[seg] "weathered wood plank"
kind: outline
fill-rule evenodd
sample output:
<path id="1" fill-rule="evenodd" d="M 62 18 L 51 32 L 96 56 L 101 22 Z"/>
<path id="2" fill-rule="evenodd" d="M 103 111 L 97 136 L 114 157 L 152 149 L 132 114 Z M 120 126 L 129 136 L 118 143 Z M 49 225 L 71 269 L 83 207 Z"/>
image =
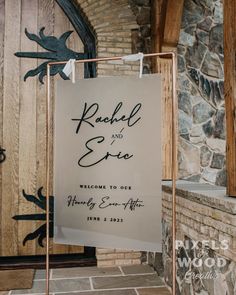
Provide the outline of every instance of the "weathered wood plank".
<path id="1" fill-rule="evenodd" d="M 58 37 L 64 33 L 65 31 L 74 30 L 67 17 L 58 4 L 55 4 L 55 19 L 54 34 L 57 38 Z M 52 245 L 52 250 L 54 254 L 59 254 L 59 253 L 63 254 L 68 253 L 79 253 L 83 252 L 83 247 L 71 246 L 55 244 Z M 75 32 L 69 37 L 68 44 L 69 48 L 73 50 L 83 52 L 83 45 L 81 41 L 76 32 Z M 79 66 L 81 67 L 76 66 L 76 77 L 77 79 L 83 77 L 83 65 Z M 55 92 L 55 81 L 62 78 L 58 76 L 54 78 L 54 84 L 52 84 L 52 88 L 54 89 L 54 94 Z M 53 162 L 50 164 L 53 165 Z M 52 144 L 53 146 L 53 141 Z"/>
<path id="2" fill-rule="evenodd" d="M 228 195 L 236 197 L 236 0 L 225 0 L 224 3 L 224 68 L 225 80 L 224 85 L 225 97 L 226 119 L 227 136 L 226 149 L 226 156 L 227 178 L 227 193 Z"/>
<path id="3" fill-rule="evenodd" d="M 0 146 L 4 145 L 3 144 L 3 127 L 2 129 L 3 123 L 3 80 L 4 52 L 4 42 L 5 22 L 5 0 L 0 0 Z M 2 169 L 3 165 L 4 164 L 0 165 L 0 211 L 1 213 L 3 209 L 2 204 Z M 0 219 L 0 254 L 2 250 L 2 234 L 1 217 Z"/>
<path id="4" fill-rule="evenodd" d="M 36 98 L 36 78 L 31 78 L 24 82 L 23 80 L 24 74 L 30 69 L 37 67 L 37 60 L 31 59 L 25 59 L 21 61 L 20 84 L 20 105 L 19 132 L 19 214 L 32 214 L 35 210 L 35 205 L 25 200 L 22 196 L 22 191 L 23 189 L 28 193 L 34 193 L 36 190 Z M 29 40 L 24 33 L 25 28 L 27 28 L 29 32 L 37 32 L 37 23 L 38 5 L 37 1 L 26 0 L 22 0 L 21 25 L 21 51 L 37 51 L 37 47 L 36 43 Z M 35 230 L 35 221 L 22 221 L 18 223 L 18 241 L 19 255 L 26 255 L 30 253 L 35 254 L 35 241 L 28 241 L 24 247 L 22 243 L 25 236 Z"/>
<path id="5" fill-rule="evenodd" d="M 162 47 L 163 46 L 166 48 L 174 48 L 177 46 L 179 38 L 181 24 L 183 11 L 184 0 L 177 0 L 179 1 L 173 0 L 169 0 L 165 2 L 167 2 L 167 6 L 166 13 L 164 30 L 163 43 Z"/>
<path id="6" fill-rule="evenodd" d="M 57 3 L 55 3 L 54 12 L 55 19 L 54 32 L 54 36 L 58 37 L 62 36 L 60 35 L 65 32 L 70 30 L 70 27 L 68 19 L 61 9 Z M 69 246 L 56 244 L 52 242 L 52 253 L 57 254 L 66 254 L 70 251 L 68 247 Z M 60 79 L 62 79 L 58 76 L 53 79 L 51 79 L 51 88 L 53 92 L 54 94 L 55 92 L 55 82 Z M 52 134 L 50 139 L 51 147 L 52 149 L 53 147 L 53 136 Z M 50 166 L 52 167 L 53 165 L 53 153 L 52 153 Z M 53 94 L 53 96 L 53 102 L 55 98 Z M 52 182 L 52 177 L 51 179 L 51 184 Z"/>
<path id="7" fill-rule="evenodd" d="M 43 191 L 44 196 L 46 192 L 46 82 L 42 85 L 37 79 L 37 120 L 36 124 L 37 132 L 37 155 L 36 153 L 37 159 L 37 181 L 36 187 L 38 188 L 43 186 L 44 190 Z M 38 31 L 43 27 L 45 27 L 45 35 L 53 35 L 54 29 L 54 2 L 56 1 L 50 0 L 38 0 Z M 38 254 L 45 254 L 45 248 L 41 248 L 41 247 L 37 245 L 36 252 Z M 45 51 L 41 47 L 38 46 L 38 52 Z M 41 222 L 37 222 L 36 225 L 38 227 L 43 224 Z M 38 60 L 38 65 L 42 63 L 42 60 Z M 37 209 L 37 211 L 42 213 L 42 210 Z"/>
<path id="8" fill-rule="evenodd" d="M 172 111 L 168 111 L 172 109 L 172 59 L 163 58 L 157 58 L 157 65 L 156 72 L 162 74 L 162 98 L 163 96 L 162 111 L 162 179 L 171 179 L 172 165 Z"/>
<path id="9" fill-rule="evenodd" d="M 10 1 L 5 1 L 5 26 L 4 59 L 4 68 L 3 113 L 3 144 L 7 151 L 8 155 L 7 160 L 4 164 L 4 168 L 2 172 L 2 205 L 4 209 L 1 214 L 2 224 L 2 255 L 18 255 L 17 222 L 12 219 L 12 216 L 18 213 L 18 205 L 19 183 L 18 174 L 19 176 L 19 160 L 18 156 L 19 146 L 19 96 L 20 62 L 18 58 L 14 56 L 14 53 L 20 49 L 20 32 L 21 22 L 20 18 L 21 14 L 21 1 L 15 0 Z"/>

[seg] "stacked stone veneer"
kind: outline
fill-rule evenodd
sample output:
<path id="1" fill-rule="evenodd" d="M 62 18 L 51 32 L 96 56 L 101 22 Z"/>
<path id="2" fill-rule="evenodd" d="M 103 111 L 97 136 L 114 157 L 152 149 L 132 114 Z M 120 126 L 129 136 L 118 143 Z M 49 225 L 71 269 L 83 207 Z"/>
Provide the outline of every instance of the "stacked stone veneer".
<path id="1" fill-rule="evenodd" d="M 191 263 L 188 267 L 181 266 L 177 260 L 177 294 L 185 294 L 224 295 L 222 294 L 234 295 L 236 291 L 236 200 L 227 198 L 224 187 L 211 186 L 206 184 L 196 184 L 185 182 L 177 184 L 177 240 L 186 241 L 190 241 L 190 245 L 194 241 L 199 241 L 197 249 L 189 249 L 186 247 L 179 247 L 177 253 L 177 258 L 181 259 L 185 258 L 193 261 L 194 257 L 204 261 L 209 258 L 213 258 L 215 260 L 220 257 L 225 258 L 227 263 L 223 268 L 215 267 L 206 267 L 203 262 L 203 266 L 197 267 Z M 172 281 L 172 246 L 171 223 L 172 213 L 171 208 L 172 202 L 171 187 L 164 184 L 163 191 L 163 251 L 164 279 L 170 286 Z M 203 247 L 202 242 L 209 239 L 211 245 L 218 248 L 220 241 L 227 240 L 229 245 L 229 249 L 213 249 L 210 247 Z M 189 270 L 193 273 L 199 275 L 194 278 L 190 279 L 185 275 Z M 209 271 L 215 277 L 209 279 Z"/>
<path id="2" fill-rule="evenodd" d="M 143 51 L 148 52 L 150 40 L 150 1 L 134 0 L 77 0 L 85 16 L 88 20 L 95 33 L 97 42 L 96 46 L 97 52 L 97 57 L 108 57 L 129 55 L 138 51 Z M 132 251 L 109 249 L 97 249 L 98 266 L 108 266 L 134 264 L 141 264 L 141 253 Z M 118 60 L 114 61 L 100 62 L 97 65 L 97 75 L 100 76 L 131 75 L 138 74 L 139 68 L 139 64 L 130 62 L 123 63 L 123 61 Z M 149 68 L 147 63 L 146 67 Z"/>
<path id="3" fill-rule="evenodd" d="M 207 182 L 220 185 L 226 185 L 225 160 L 225 115 L 223 85 L 223 7 L 222 0 L 185 0 L 179 43 L 177 48 L 178 54 L 178 83 L 179 119 L 179 178 L 188 178 L 194 181 Z"/>

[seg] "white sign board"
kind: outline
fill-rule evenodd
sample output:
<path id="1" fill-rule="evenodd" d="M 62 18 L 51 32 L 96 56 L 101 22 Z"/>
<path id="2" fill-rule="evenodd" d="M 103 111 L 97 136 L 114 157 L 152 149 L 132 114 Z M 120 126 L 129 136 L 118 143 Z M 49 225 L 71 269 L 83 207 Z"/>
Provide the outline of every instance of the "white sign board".
<path id="1" fill-rule="evenodd" d="M 149 75 L 142 78 L 134 77 L 107 77 L 81 80 L 74 84 L 69 81 L 58 81 L 56 90 L 54 128 L 54 193 L 55 199 L 54 242 L 62 244 L 81 245 L 112 248 L 153 251 L 161 251 L 161 107 L 161 79 L 159 75 Z"/>

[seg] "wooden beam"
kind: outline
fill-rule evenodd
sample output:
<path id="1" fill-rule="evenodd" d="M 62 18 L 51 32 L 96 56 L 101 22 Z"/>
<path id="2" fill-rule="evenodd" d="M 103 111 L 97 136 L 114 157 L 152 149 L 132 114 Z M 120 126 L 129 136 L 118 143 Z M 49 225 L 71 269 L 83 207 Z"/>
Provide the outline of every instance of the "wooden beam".
<path id="1" fill-rule="evenodd" d="M 236 197 L 236 0 L 225 0 L 224 4 L 224 64 L 225 82 L 224 86 L 225 90 L 225 97 L 226 119 L 227 138 L 226 147 L 226 157 L 227 179 L 227 195 Z"/>
<path id="2" fill-rule="evenodd" d="M 167 49 L 168 47 L 171 51 L 171 48 L 176 48 L 179 40 L 179 36 L 180 32 L 182 17 L 183 12 L 184 0 L 177 0 L 179 1 L 173 0 L 168 0 L 167 3 L 164 31 L 163 42 L 162 51 Z"/>
<path id="3" fill-rule="evenodd" d="M 155 52 L 160 52 L 163 38 L 166 9 L 166 1 L 162 0 L 153 0 L 152 5 L 151 25 L 151 29 L 152 51 Z"/>

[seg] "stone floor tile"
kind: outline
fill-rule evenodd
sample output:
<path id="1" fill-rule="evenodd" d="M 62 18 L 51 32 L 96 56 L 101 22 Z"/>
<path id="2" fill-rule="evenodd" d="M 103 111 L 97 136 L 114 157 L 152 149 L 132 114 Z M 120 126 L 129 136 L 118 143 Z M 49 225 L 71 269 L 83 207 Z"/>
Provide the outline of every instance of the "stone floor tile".
<path id="1" fill-rule="evenodd" d="M 128 289 L 130 290 L 125 289 L 127 290 L 115 290 L 99 291 L 83 292 L 75 293 L 77 292 L 69 293 L 64 293 L 62 294 L 64 295 L 137 295 L 137 294 L 134 289 Z M 54 295 L 63 295 L 61 294 L 59 293 L 54 293 Z"/>
<path id="2" fill-rule="evenodd" d="M 143 288 L 137 289 L 138 294 L 141 295 L 171 295 L 170 291 L 165 287 L 160 287 L 162 288 Z"/>
<path id="3" fill-rule="evenodd" d="M 126 274 L 138 274 L 151 273 L 155 273 L 155 271 L 148 265 L 132 265 L 128 266 L 122 266 L 121 268 L 124 273 L 124 274 L 128 275 Z"/>
<path id="4" fill-rule="evenodd" d="M 55 269 L 52 270 L 52 278 L 56 278 L 81 277 L 103 276 L 116 275 L 121 275 L 121 272 L 119 268 L 117 267 L 100 268 L 94 267 L 77 267 L 73 268 Z"/>
<path id="5" fill-rule="evenodd" d="M 46 281 L 46 270 L 42 269 L 43 270 L 36 270 L 35 273 L 34 280 L 38 280 L 41 279 L 39 280 L 45 279 Z"/>
<path id="6" fill-rule="evenodd" d="M 51 280 L 50 283 L 50 292 L 69 292 L 76 291 L 91 290 L 89 279 L 63 279 L 59 280 Z M 26 294 L 39 293 L 43 293 L 45 290 L 45 281 L 34 281 L 33 287 L 32 289 L 22 290 L 15 290 L 11 293 L 13 294 Z"/>
<path id="7" fill-rule="evenodd" d="M 103 278 L 101 277 L 92 278 L 94 289 L 108 289 L 119 288 L 123 288 L 130 287 L 128 288 L 143 287 L 162 286 L 163 284 L 162 280 L 159 278 L 157 274 L 154 274 L 150 275 L 137 275 L 125 276 L 111 277 L 107 277 Z"/>

